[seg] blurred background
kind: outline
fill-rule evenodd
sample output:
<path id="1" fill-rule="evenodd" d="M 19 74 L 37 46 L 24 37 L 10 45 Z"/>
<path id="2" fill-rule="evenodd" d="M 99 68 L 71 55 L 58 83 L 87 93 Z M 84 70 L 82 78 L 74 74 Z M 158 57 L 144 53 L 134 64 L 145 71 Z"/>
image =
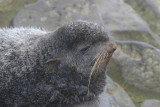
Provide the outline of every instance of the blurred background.
<path id="1" fill-rule="evenodd" d="M 109 80 L 107 83 L 109 84 L 106 93 L 113 97 L 118 106 L 116 107 L 160 107 L 160 0 L 0 0 L 0 28 L 13 27 L 36 27 L 45 29 L 50 31 L 54 31 L 58 27 L 67 22 L 79 19 L 91 21 L 101 24 L 109 30 L 114 40 L 117 44 L 118 48 L 109 64 L 108 68 L 107 73 Z"/>

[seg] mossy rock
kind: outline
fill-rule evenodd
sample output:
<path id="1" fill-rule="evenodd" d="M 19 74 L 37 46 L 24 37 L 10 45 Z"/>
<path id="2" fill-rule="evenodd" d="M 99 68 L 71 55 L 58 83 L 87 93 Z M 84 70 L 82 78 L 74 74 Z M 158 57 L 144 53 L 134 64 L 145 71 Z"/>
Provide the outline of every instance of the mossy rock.
<path id="1" fill-rule="evenodd" d="M 160 1 L 158 0 L 126 0 L 126 3 L 130 4 L 141 17 L 148 23 L 152 31 L 159 34 L 160 36 L 160 19 L 159 21 L 160 17 L 160 8 L 159 10 L 160 5 Z"/>
<path id="2" fill-rule="evenodd" d="M 149 32 L 145 31 L 140 31 L 132 30 L 134 31 L 130 30 L 132 31 L 127 30 L 125 31 L 112 31 L 111 33 L 113 37 L 117 40 L 122 41 L 138 41 L 147 43 L 152 45 L 155 46 L 155 47 L 160 49 L 160 44 L 159 44 L 156 42 L 154 36 L 153 38 L 154 35 Z"/>
<path id="3" fill-rule="evenodd" d="M 12 25 L 11 22 L 12 24 L 12 20 L 14 16 L 15 16 L 18 11 L 24 7 L 24 5 L 32 3 L 38 0 L 3 0 L 2 2 L 1 0 L 0 7 L 0 27 L 8 27 Z"/>
<path id="4" fill-rule="evenodd" d="M 13 22 L 13 26 L 17 27 L 22 26 L 26 27 L 30 26 L 34 27 L 38 27 L 49 30 L 54 30 L 58 27 L 66 23 L 71 21 L 80 19 L 83 20 L 93 21 L 98 23 L 101 22 L 100 17 L 101 16 L 97 15 L 97 10 L 94 4 L 89 1 L 75 0 L 65 1 L 67 0 L 37 0 L 39 1 L 33 4 L 29 5 L 28 5 L 23 9 L 20 11 L 18 13 L 14 18 Z"/>
<path id="5" fill-rule="evenodd" d="M 114 59 L 112 59 L 109 63 L 107 72 L 107 76 L 108 74 L 113 80 L 114 81 L 119 84 L 120 84 L 120 85 L 129 95 L 133 101 L 135 103 L 136 107 L 140 107 L 143 102 L 148 99 L 159 99 L 160 101 L 160 94 L 158 94 L 154 92 L 149 91 L 140 89 L 131 84 L 128 84 L 126 80 L 125 81 L 122 75 L 122 71 L 121 66 L 114 61 Z"/>
<path id="6" fill-rule="evenodd" d="M 160 107 L 160 100 L 154 99 L 151 99 L 144 101 L 142 105 L 140 106 L 143 107 Z"/>

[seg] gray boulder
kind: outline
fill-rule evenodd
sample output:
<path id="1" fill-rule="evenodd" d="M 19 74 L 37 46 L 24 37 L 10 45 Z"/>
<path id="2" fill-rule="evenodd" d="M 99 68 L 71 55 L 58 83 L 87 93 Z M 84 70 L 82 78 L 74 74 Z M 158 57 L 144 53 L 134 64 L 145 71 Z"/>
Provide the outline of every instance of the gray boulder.
<path id="1" fill-rule="evenodd" d="M 96 22 L 102 24 L 110 30 L 113 36 L 116 40 L 133 40 L 146 42 L 153 45 L 153 46 L 160 47 L 160 42 L 159 44 L 160 39 L 157 35 L 152 33 L 146 22 L 133 10 L 131 6 L 127 5 L 123 0 L 118 1 L 116 0 L 100 0 L 102 1 L 96 0 L 81 1 L 77 0 L 60 0 L 56 1 L 50 0 L 44 1 L 46 0 L 39 0 L 39 1 L 33 4 L 25 6 L 25 8 L 23 9 L 14 17 L 13 22 L 13 26 L 25 26 L 40 27 L 45 29 L 52 30 L 63 24 L 68 21 L 80 19 L 83 19 Z"/>
<path id="2" fill-rule="evenodd" d="M 48 1 L 43 0 L 39 0 L 39 1 L 33 4 L 25 6 L 25 8 L 23 9 L 14 17 L 13 22 L 13 26 L 24 26 L 40 27 L 45 29 L 52 30 L 56 29 L 58 26 L 62 25 L 66 22 L 73 20 L 82 19 L 88 20 L 101 23 L 100 17 L 99 16 L 96 8 L 94 4 L 88 1 L 72 0 L 57 0 L 59 1 L 53 0 L 46 0 Z"/>
<path id="3" fill-rule="evenodd" d="M 160 50 L 150 45 L 143 42 L 129 41 L 121 41 L 117 42 L 118 46 L 119 46 L 119 50 L 114 54 L 114 58 L 115 62 L 121 65 L 123 78 L 130 84 L 132 84 L 137 87 L 141 89 L 153 91 L 159 93 L 160 93 L 160 77 Z"/>
<path id="4" fill-rule="evenodd" d="M 160 37 L 160 19 L 159 21 L 160 15 L 160 10 L 159 5 L 160 7 L 160 1 L 158 0 L 125 0 L 126 2 L 127 3 L 131 5 L 142 18 L 146 21 L 153 32 L 158 34 Z"/>
<path id="5" fill-rule="evenodd" d="M 149 100 L 144 101 L 142 105 L 140 106 L 143 107 L 160 107 L 160 100 L 153 99 L 149 99 Z"/>

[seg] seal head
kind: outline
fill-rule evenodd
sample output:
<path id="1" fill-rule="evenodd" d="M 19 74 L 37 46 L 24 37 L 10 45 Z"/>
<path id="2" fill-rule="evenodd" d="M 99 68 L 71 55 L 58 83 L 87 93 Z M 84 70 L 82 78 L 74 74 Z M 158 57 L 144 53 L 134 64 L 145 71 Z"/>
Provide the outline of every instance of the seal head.
<path id="1" fill-rule="evenodd" d="M 109 35 L 105 29 L 101 26 L 95 23 L 88 22 L 82 21 L 77 21 L 65 25 L 58 29 L 54 34 L 54 40 L 56 40 L 54 43 L 55 49 L 51 58 L 52 59 L 54 64 L 53 69 L 51 72 L 52 74 L 50 75 L 57 75 L 61 76 L 58 78 L 52 77 L 55 79 L 51 80 L 54 82 L 57 80 L 62 83 L 58 84 L 60 85 L 59 89 L 60 89 L 62 95 L 60 99 L 65 103 L 69 103 L 73 104 L 82 102 L 94 99 L 95 98 L 103 91 L 103 88 L 105 84 L 105 80 L 106 76 L 105 75 L 106 67 L 113 53 L 116 49 L 116 46 L 114 42 L 110 40 Z M 56 60 L 58 62 L 55 68 L 54 68 Z"/>

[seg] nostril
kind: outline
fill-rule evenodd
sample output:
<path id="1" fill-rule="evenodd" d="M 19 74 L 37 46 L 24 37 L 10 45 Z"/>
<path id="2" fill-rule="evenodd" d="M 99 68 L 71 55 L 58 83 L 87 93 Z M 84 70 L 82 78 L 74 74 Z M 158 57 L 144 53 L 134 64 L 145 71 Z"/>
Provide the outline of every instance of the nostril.
<path id="1" fill-rule="evenodd" d="M 114 47 L 113 50 L 114 51 L 118 48 Z"/>
<path id="2" fill-rule="evenodd" d="M 109 42 L 109 44 L 108 44 L 112 52 L 113 51 L 114 52 L 117 48 L 116 44 L 113 42 Z"/>

